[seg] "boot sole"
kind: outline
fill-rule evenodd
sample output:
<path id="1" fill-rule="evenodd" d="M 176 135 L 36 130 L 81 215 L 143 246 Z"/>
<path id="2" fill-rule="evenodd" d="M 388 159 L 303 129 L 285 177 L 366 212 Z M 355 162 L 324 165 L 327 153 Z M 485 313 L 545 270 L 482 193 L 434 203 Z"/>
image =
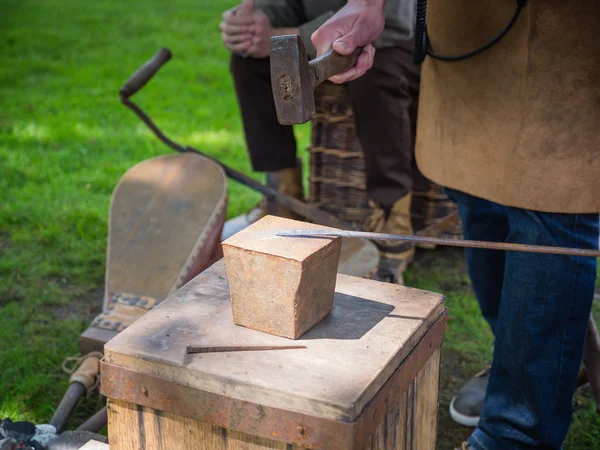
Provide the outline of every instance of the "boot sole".
<path id="1" fill-rule="evenodd" d="M 454 408 L 454 404 L 455 398 L 453 398 L 450 405 L 449 410 L 451 418 L 457 423 L 464 426 L 469 427 L 477 427 L 480 417 L 478 416 L 470 416 L 463 414 L 459 412 Z"/>

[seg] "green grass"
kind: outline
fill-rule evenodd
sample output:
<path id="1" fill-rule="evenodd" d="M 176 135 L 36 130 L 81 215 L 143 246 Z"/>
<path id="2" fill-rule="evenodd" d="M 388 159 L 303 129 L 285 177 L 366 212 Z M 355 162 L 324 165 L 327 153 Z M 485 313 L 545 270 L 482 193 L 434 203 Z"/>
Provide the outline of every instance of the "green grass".
<path id="1" fill-rule="evenodd" d="M 217 27 L 221 11 L 234 4 L 234 0 L 201 1 L 181 0 L 167 2 L 152 0 L 85 2 L 70 0 L 3 0 L 0 10 L 0 275 L 0 416 L 47 423 L 67 386 L 69 378 L 59 368 L 64 357 L 78 354 L 78 337 L 99 308 L 104 280 L 108 205 L 113 188 L 127 169 L 146 158 L 172 152 L 151 135 L 135 115 L 120 104 L 117 90 L 132 72 L 163 46 L 172 50 L 173 58 L 134 99 L 173 140 L 196 147 L 238 169 L 250 173 L 237 106 L 228 71 L 228 55 L 221 44 Z M 415 266 L 406 277 L 411 285 L 446 293 L 451 314 L 445 348 L 460 355 L 463 373 L 476 371 L 491 358 L 492 338 L 480 315 L 465 274 L 443 260 Z M 567 449 L 586 449 L 600 446 L 600 422 L 588 395 L 579 398 Z M 228 216 L 236 215 L 258 200 L 258 194 L 230 181 Z M 70 424 L 74 426 L 102 404 L 96 396 L 82 403 Z M 309 130 L 307 125 L 296 128 L 300 150 L 308 146 Z M 306 162 L 306 151 L 300 153 Z"/>

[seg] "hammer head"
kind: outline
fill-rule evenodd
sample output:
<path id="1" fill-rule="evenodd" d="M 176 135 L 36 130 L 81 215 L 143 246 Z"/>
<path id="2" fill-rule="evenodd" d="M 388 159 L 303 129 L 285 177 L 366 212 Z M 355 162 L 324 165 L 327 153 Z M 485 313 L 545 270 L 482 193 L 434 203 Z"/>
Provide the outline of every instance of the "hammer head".
<path id="1" fill-rule="evenodd" d="M 270 57 L 272 89 L 278 120 L 283 125 L 291 125 L 304 123 L 315 117 L 314 87 L 315 81 L 315 75 L 309 62 L 301 37 L 296 34 L 271 37 L 271 50 Z"/>

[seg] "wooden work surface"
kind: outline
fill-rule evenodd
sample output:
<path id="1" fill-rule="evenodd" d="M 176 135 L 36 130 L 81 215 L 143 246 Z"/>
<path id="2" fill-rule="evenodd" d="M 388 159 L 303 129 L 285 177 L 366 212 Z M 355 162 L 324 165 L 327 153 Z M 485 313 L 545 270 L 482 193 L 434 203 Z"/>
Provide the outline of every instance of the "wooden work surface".
<path id="1" fill-rule="evenodd" d="M 445 311 L 443 295 L 338 274 L 334 309 L 326 319 L 298 340 L 291 340 L 239 327 L 233 323 L 226 275 L 222 259 L 168 298 L 106 344 L 105 349 L 106 363 L 196 389 L 272 407 L 343 421 L 353 421 L 406 357 L 433 323 Z M 307 349 L 186 355 L 186 345 L 232 346 L 237 345 L 305 345 Z"/>

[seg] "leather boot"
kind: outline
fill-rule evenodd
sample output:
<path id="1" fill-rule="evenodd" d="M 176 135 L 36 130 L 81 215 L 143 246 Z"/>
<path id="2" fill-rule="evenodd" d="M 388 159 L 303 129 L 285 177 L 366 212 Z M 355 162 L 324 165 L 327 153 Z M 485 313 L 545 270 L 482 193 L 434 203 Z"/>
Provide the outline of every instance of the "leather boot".
<path id="1" fill-rule="evenodd" d="M 412 194 L 410 193 L 404 197 L 396 201 L 390 210 L 386 211 L 382 206 L 372 201 L 369 203 L 374 209 L 372 214 L 365 223 L 365 231 L 380 233 L 398 234 L 405 235 L 412 235 L 413 231 L 411 221 L 411 204 Z M 375 241 L 380 251 L 380 265 L 376 276 L 378 280 L 400 284 L 404 284 L 403 274 L 414 257 L 415 250 L 413 244 L 400 243 L 397 241 Z"/>
<path id="2" fill-rule="evenodd" d="M 267 184 L 282 193 L 298 199 L 304 201 L 304 190 L 302 186 L 302 164 L 301 160 L 296 160 L 296 167 L 267 173 Z M 277 201 L 270 199 L 263 199 L 266 205 L 263 217 L 267 214 L 297 220 L 303 220 L 305 219 L 289 209 L 281 205 Z"/>

